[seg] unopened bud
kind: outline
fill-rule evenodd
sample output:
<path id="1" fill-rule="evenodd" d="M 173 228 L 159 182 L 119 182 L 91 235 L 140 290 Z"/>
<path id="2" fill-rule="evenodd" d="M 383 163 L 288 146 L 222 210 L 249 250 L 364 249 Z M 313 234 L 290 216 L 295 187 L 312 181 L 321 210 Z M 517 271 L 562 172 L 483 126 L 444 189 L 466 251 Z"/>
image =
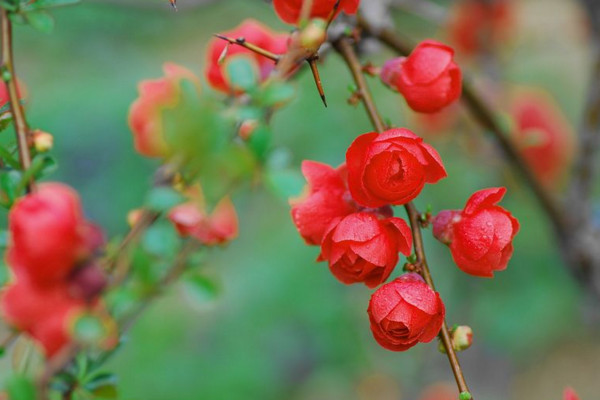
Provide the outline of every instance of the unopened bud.
<path id="1" fill-rule="evenodd" d="M 319 50 L 320 46 L 324 43 L 327 37 L 327 22 L 322 19 L 317 18 L 309 21 L 306 27 L 301 31 L 300 36 L 300 45 L 310 53 L 315 53 Z"/>
<path id="2" fill-rule="evenodd" d="M 259 123 L 258 121 L 253 119 L 248 119 L 250 120 L 244 120 L 241 124 L 239 128 L 238 133 L 241 139 L 246 140 L 248 140 L 252 134 L 253 134 Z"/>
<path id="3" fill-rule="evenodd" d="M 107 282 L 107 278 L 105 272 L 96 264 L 93 263 L 84 265 L 76 269 L 69 278 L 69 290 L 72 296 L 90 302 L 97 298 L 102 292 L 106 286 Z"/>
<path id="4" fill-rule="evenodd" d="M 473 332 L 470 327 L 465 325 L 466 326 L 456 326 L 451 329 L 450 333 L 452 344 L 454 351 L 458 352 L 463 351 L 467 349 L 472 345 L 473 337 Z M 443 342 L 440 341 L 438 347 L 439 351 L 445 354 L 446 352 Z"/>
<path id="5" fill-rule="evenodd" d="M 41 153 L 46 152 L 52 149 L 53 145 L 53 137 L 50 133 L 39 130 L 34 130 L 32 134 L 33 136 L 33 141 L 34 147 L 37 152 Z"/>
<path id="6" fill-rule="evenodd" d="M 131 229 L 132 228 L 137 224 L 137 223 L 141 217 L 143 210 L 141 209 L 135 209 L 128 212 L 127 217 L 127 222 Z"/>

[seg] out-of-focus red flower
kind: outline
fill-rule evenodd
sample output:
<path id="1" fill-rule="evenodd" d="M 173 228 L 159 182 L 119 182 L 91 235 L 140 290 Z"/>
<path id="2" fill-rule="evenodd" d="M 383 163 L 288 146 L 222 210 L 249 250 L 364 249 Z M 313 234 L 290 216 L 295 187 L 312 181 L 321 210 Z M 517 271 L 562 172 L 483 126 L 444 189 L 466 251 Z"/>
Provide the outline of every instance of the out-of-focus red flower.
<path id="1" fill-rule="evenodd" d="M 435 113 L 413 113 L 413 119 L 416 129 L 422 137 L 429 139 L 444 137 L 446 133 L 450 132 L 457 123 L 460 115 L 459 110 L 461 108 L 455 103 Z"/>
<path id="2" fill-rule="evenodd" d="M 48 358 L 52 356 L 70 341 L 70 336 L 68 332 L 69 321 L 71 317 L 84 310 L 84 301 L 69 297 L 65 286 L 56 286 L 42 289 L 28 282 L 24 279 L 20 279 L 15 283 L 9 286 L 4 292 L 0 303 L 3 316 L 7 321 L 19 329 L 26 331 L 42 345 Z"/>
<path id="3" fill-rule="evenodd" d="M 381 69 L 380 78 L 386 85 L 402 94 L 411 108 L 416 112 L 431 113 L 436 112 L 449 105 L 460 97 L 462 90 L 462 74 L 460 69 L 453 60 L 454 50 L 450 47 L 433 40 L 427 40 L 420 43 L 411 53 L 408 57 L 395 58 L 387 61 Z"/>
<path id="4" fill-rule="evenodd" d="M 438 383 L 428 387 L 424 392 L 420 395 L 419 400 L 457 400 L 457 390 L 455 385 L 444 383 Z"/>
<path id="5" fill-rule="evenodd" d="M 564 389 L 563 396 L 563 400 L 580 400 L 579 396 L 578 395 L 573 388 L 569 387 L 568 387 Z"/>
<path id="6" fill-rule="evenodd" d="M 552 187 L 560 183 L 562 178 L 573 160 L 575 149 L 575 135 L 572 128 L 552 98 L 544 92 L 535 90 L 519 90 L 512 104 L 511 111 L 515 124 L 513 136 L 525 160 L 531 169 L 543 184 Z"/>
<path id="7" fill-rule="evenodd" d="M 351 145 L 346 154 L 349 188 L 353 197 L 359 204 L 369 207 L 379 207 L 390 204 L 399 205 L 407 203 L 418 196 L 426 183 L 435 183 L 446 176 L 446 172 L 439 155 L 432 147 L 424 143 L 422 139 L 409 130 L 401 128 L 387 130 L 383 134 L 369 133 L 359 136 Z"/>
<path id="8" fill-rule="evenodd" d="M 210 214 L 208 213 L 200 190 L 191 191 L 190 201 L 180 205 L 173 207 L 169 213 L 169 218 L 180 236 L 185 237 L 191 236 L 203 244 L 208 246 L 227 243 L 237 237 L 238 233 L 238 221 L 236 212 L 234 206 L 229 197 L 225 197 L 218 202 Z"/>
<path id="9" fill-rule="evenodd" d="M 303 0 L 274 0 L 273 3 L 277 15 L 285 22 L 291 24 L 297 24 L 299 21 Z M 336 2 L 336 0 L 314 0 L 309 14 L 309 18 L 316 18 L 327 19 L 333 10 Z M 351 15 L 357 12 L 360 0 L 341 0 L 339 6 L 336 16 L 342 11 Z"/>
<path id="10" fill-rule="evenodd" d="M 433 233 L 436 238 L 450 247 L 451 253 L 455 262 L 460 269 L 469 274 L 482 277 L 493 277 L 494 271 L 504 270 L 513 252 L 513 240 L 519 229 L 519 223 L 507 210 L 497 205 L 506 192 L 506 188 L 491 188 L 475 192 L 466 203 L 464 210 L 443 210 L 433 220 Z"/>
<path id="11" fill-rule="evenodd" d="M 260 79 L 265 80 L 274 69 L 275 63 L 271 60 L 241 46 L 228 44 L 228 42 L 218 38 L 214 38 L 208 43 L 207 56 L 207 60 L 205 72 L 208 83 L 217 90 L 230 94 L 234 94 L 240 88 L 232 88 L 225 71 L 225 64 L 230 60 L 236 57 L 246 57 L 255 65 Z M 230 31 L 221 34 L 236 39 L 242 38 L 250 43 L 275 54 L 284 54 L 287 50 L 287 44 L 289 36 L 287 33 L 279 33 L 272 31 L 267 27 L 255 20 L 251 19 L 246 19 L 237 27 Z M 221 57 L 226 50 L 225 58 Z"/>
<path id="12" fill-rule="evenodd" d="M 307 244 L 314 245 L 320 245 L 331 222 L 340 219 L 358 210 L 356 203 L 351 198 L 347 186 L 347 177 L 345 163 L 336 169 L 328 165 L 313 161 L 303 161 L 302 166 L 302 172 L 308 182 L 303 195 L 290 201 L 292 207 L 291 212 L 294 223 Z"/>
<path id="13" fill-rule="evenodd" d="M 328 261 L 331 272 L 340 282 L 347 284 L 362 282 L 368 287 L 373 288 L 386 281 L 398 262 L 398 252 L 402 253 L 407 256 L 411 254 L 412 240 L 411 230 L 403 219 L 392 217 L 380 219 L 375 213 L 359 212 L 346 216 L 338 223 L 332 225 L 322 241 L 320 259 Z"/>
<path id="14" fill-rule="evenodd" d="M 41 286 L 51 285 L 66 278 L 77 262 L 84 260 L 104 241 L 100 230 L 85 219 L 77 193 L 66 185 L 55 183 L 46 183 L 38 186 L 37 191 L 26 196 L 17 201 L 9 214 L 9 228 L 11 235 L 11 241 L 7 253 L 8 263 L 18 276 L 26 274 L 32 282 Z"/>
<path id="15" fill-rule="evenodd" d="M 170 150 L 165 137 L 162 114 L 165 110 L 175 107 L 179 101 L 181 88 L 180 87 L 182 80 L 188 80 L 194 83 L 200 92 L 200 80 L 189 70 L 174 63 L 165 63 L 163 67 L 165 73 L 165 77 L 140 82 L 138 86 L 139 96 L 130 107 L 128 122 L 134 137 L 134 145 L 137 152 L 148 157 L 166 157 L 170 155 Z"/>
<path id="16" fill-rule="evenodd" d="M 372 333 L 377 342 L 384 348 L 394 351 L 405 351 L 420 342 L 429 342 L 435 338 L 441 329 L 445 314 L 445 307 L 438 293 L 431 289 L 425 282 L 421 276 L 415 273 L 409 273 L 401 276 L 377 289 L 372 296 L 367 310 L 370 320 Z"/>
<path id="17" fill-rule="evenodd" d="M 8 88 L 7 84 L 4 81 L 0 80 L 0 108 L 4 107 L 8 103 L 10 99 Z M 17 80 L 17 91 L 20 99 L 26 98 L 27 93 L 24 84 L 19 80 Z"/>
<path id="18" fill-rule="evenodd" d="M 514 6 L 511 0 L 462 0 L 454 3 L 449 20 L 448 29 L 449 40 L 461 55 L 472 56 L 483 51 L 494 47 L 506 39 L 513 30 Z"/>

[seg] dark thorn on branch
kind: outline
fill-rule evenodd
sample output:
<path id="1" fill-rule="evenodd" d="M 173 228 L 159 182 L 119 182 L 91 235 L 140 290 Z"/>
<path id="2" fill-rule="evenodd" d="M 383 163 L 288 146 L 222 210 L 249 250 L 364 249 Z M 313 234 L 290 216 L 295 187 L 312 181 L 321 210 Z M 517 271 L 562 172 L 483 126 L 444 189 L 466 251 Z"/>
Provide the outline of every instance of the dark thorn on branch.
<path id="1" fill-rule="evenodd" d="M 310 58 L 306 59 L 310 67 L 312 74 L 320 96 L 322 101 L 326 108 L 328 106 L 327 103 L 322 83 L 316 62 L 319 56 L 315 56 Z"/>

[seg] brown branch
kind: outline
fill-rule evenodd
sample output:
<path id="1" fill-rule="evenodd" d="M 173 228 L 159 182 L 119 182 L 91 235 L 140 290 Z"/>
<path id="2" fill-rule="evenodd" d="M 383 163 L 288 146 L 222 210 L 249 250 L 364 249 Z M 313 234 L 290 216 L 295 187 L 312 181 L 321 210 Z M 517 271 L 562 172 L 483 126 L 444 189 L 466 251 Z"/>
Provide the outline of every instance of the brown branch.
<path id="1" fill-rule="evenodd" d="M 376 130 L 380 133 L 385 130 L 385 126 L 378 112 L 372 97 L 368 86 L 363 76 L 362 67 L 354 50 L 348 38 L 343 37 L 334 43 L 334 46 L 341 55 L 346 63 L 352 75 L 360 93 L 360 97 Z M 405 205 L 413 233 L 414 247 L 420 267 L 419 271 L 429 286 L 435 291 L 435 288 L 428 265 L 426 260 L 419 220 L 419 213 L 412 202 Z M 459 392 L 469 392 L 458 358 L 454 350 L 449 330 L 444 319 L 439 335 L 443 344 L 456 381 Z"/>
<path id="2" fill-rule="evenodd" d="M 8 15 L 8 11 L 4 8 L 0 8 L 1 39 L 0 37 L 2 49 L 2 74 L 8 89 L 10 107 L 17 139 L 19 157 L 22 169 L 25 171 L 31 167 L 31 155 L 28 141 L 29 131 L 24 111 L 19 96 L 17 84 L 17 77 L 14 65 L 13 49 L 12 42 L 12 24 Z M 31 191 L 34 187 L 33 180 L 27 184 L 27 192 Z"/>
<path id="3" fill-rule="evenodd" d="M 248 42 L 246 40 L 244 37 L 235 38 L 231 38 L 220 34 L 214 34 L 214 36 L 218 38 L 226 41 L 231 44 L 240 46 L 245 48 L 255 53 L 270 59 L 276 63 L 281 59 L 281 56 L 271 52 L 256 45 Z"/>

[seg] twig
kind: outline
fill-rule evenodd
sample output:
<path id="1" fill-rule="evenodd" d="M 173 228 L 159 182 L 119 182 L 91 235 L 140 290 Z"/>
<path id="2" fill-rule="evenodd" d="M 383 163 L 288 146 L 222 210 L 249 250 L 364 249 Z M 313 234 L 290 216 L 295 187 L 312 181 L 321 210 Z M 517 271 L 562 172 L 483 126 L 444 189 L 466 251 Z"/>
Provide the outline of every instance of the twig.
<path id="1" fill-rule="evenodd" d="M 244 37 L 235 38 L 231 38 L 220 34 L 214 34 L 214 36 L 218 38 L 226 41 L 231 44 L 240 46 L 245 48 L 255 53 L 270 59 L 276 63 L 281 59 L 281 56 L 271 52 L 256 45 L 248 42 L 246 40 Z"/>
<path id="2" fill-rule="evenodd" d="M 13 49 L 12 44 L 12 24 L 8 15 L 8 11 L 4 8 L 0 8 L 1 39 L 2 53 L 2 74 L 8 89 L 11 113 L 13 118 L 17 140 L 20 163 L 23 171 L 28 170 L 31 166 L 31 157 L 28 140 L 29 130 L 23 108 L 19 98 L 17 83 L 17 77 L 14 65 Z M 33 178 L 27 185 L 27 192 L 31 191 L 34 187 Z"/>
<path id="3" fill-rule="evenodd" d="M 336 50 L 341 54 L 349 69 L 360 92 L 360 97 L 375 128 L 380 133 L 385 130 L 385 125 L 382 120 L 373 101 L 371 94 L 362 72 L 362 67 L 352 46 L 348 39 L 344 37 L 334 43 Z M 426 259 L 424 249 L 419 221 L 419 214 L 412 202 L 405 205 L 406 210 L 409 218 L 413 234 L 414 247 L 420 267 L 420 272 L 427 283 L 434 291 L 435 289 Z M 451 337 L 445 320 L 439 334 L 446 351 L 447 356 L 454 374 L 459 392 L 469 392 L 460 364 L 453 347 Z"/>

